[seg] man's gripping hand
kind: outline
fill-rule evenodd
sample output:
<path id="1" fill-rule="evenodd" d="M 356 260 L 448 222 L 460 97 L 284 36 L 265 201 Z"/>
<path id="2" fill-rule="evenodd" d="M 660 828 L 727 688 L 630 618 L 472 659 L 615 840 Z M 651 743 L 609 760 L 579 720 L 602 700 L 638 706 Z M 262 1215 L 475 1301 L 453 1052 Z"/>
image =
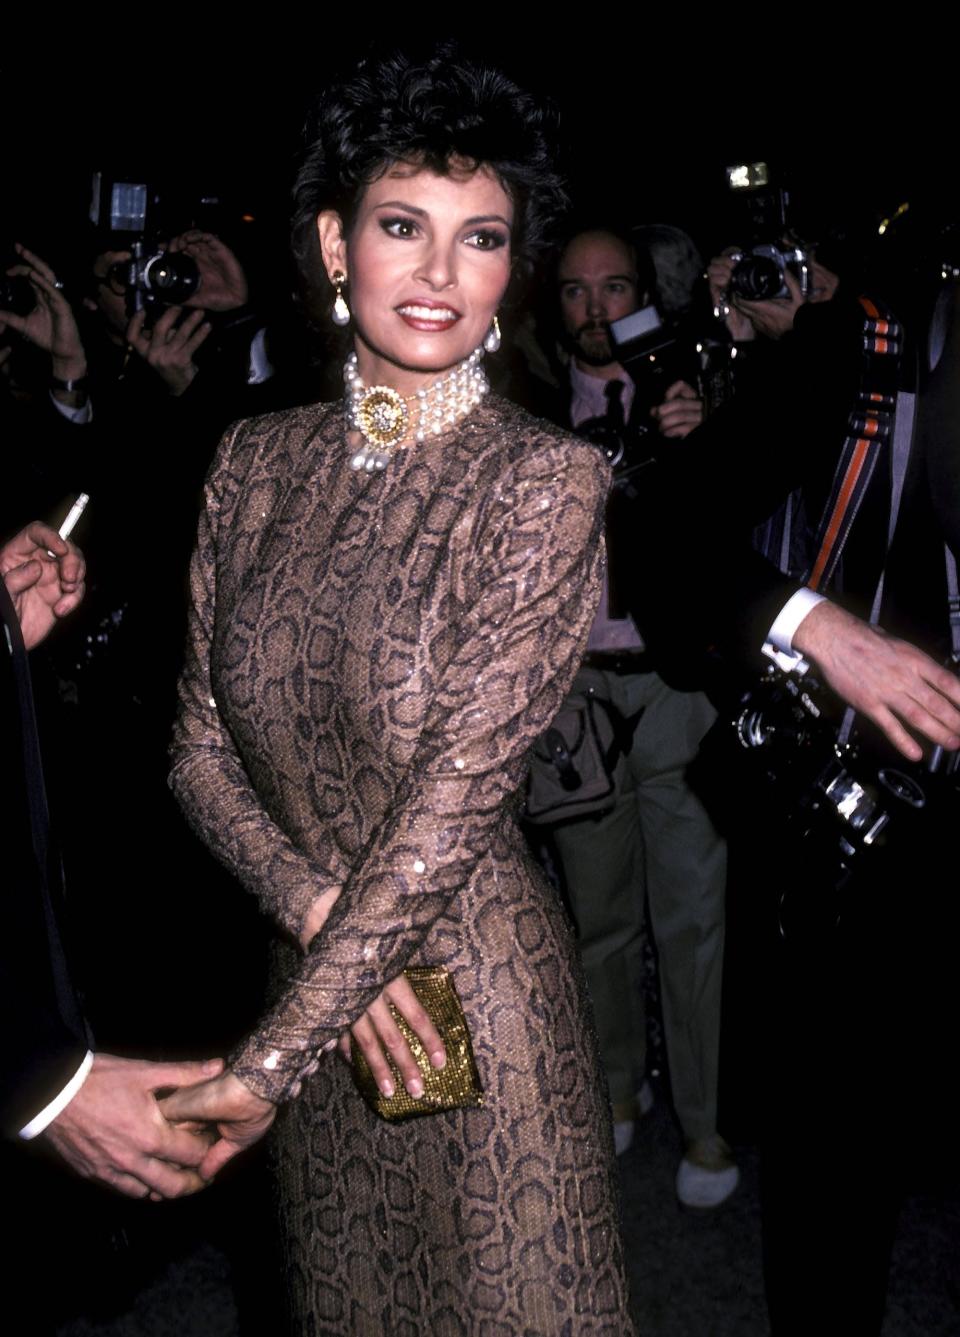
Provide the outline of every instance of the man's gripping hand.
<path id="1" fill-rule="evenodd" d="M 50 355 L 53 375 L 62 379 L 82 379 L 87 373 L 86 355 L 73 311 L 51 266 L 18 243 L 15 248 L 21 262 L 7 270 L 7 274 L 21 276 L 29 281 L 34 293 L 35 303 L 33 309 L 24 316 L 10 311 L 0 311 L 0 333 L 6 326 L 22 335 L 26 340 Z"/>
<path id="2" fill-rule="evenodd" d="M 798 282 L 788 269 L 784 274 L 784 282 L 787 292 L 785 296 L 753 301 L 734 295 L 733 307 L 749 320 L 755 331 L 776 341 L 793 329 L 796 314 L 806 302 Z"/>
<path id="3" fill-rule="evenodd" d="M 182 306 L 170 306 L 163 311 L 152 328 L 146 325 L 146 310 L 137 311 L 128 323 L 126 334 L 127 342 L 163 381 L 171 395 L 178 398 L 190 387 L 198 372 L 193 356 L 212 331 L 212 325 L 204 317 L 203 310 L 193 310 L 184 317 Z"/>
<path id="4" fill-rule="evenodd" d="M 43 1135 L 72 1168 L 85 1178 L 96 1179 L 131 1197 L 175 1198 L 203 1189 L 207 1182 L 198 1171 L 210 1144 L 207 1136 L 170 1125 L 161 1112 L 155 1093 L 204 1081 L 222 1070 L 222 1061 L 171 1063 L 155 1063 L 98 1054 L 84 1083 L 63 1111 L 48 1125 Z"/>
<path id="5" fill-rule="evenodd" d="M 704 413 L 703 403 L 695 389 L 685 381 L 677 380 L 667 389 L 663 402 L 651 409 L 651 415 L 661 435 L 667 438 L 682 439 L 703 422 Z"/>
<path id="6" fill-rule="evenodd" d="M 907 725 L 933 743 L 952 750 L 960 747 L 960 680 L 913 645 L 885 634 L 826 600 L 816 605 L 800 624 L 792 638 L 792 646 L 816 664 L 832 689 L 848 704 L 874 722 L 901 753 L 914 762 L 922 759 L 922 748 L 903 725 Z"/>
<path id="7" fill-rule="evenodd" d="M 276 1113 L 276 1104 L 253 1093 L 230 1069 L 187 1089 L 180 1089 L 162 1101 L 163 1115 L 173 1124 L 184 1123 L 188 1126 L 213 1125 L 220 1137 L 209 1148 L 199 1167 L 200 1174 L 207 1180 L 212 1179 L 234 1156 L 263 1137 L 270 1128 Z"/>
<path id="8" fill-rule="evenodd" d="M 183 252 L 194 260 L 200 272 L 200 285 L 198 291 L 183 304 L 188 307 L 200 307 L 207 311 L 225 312 L 243 307 L 248 299 L 248 284 L 243 268 L 234 252 L 217 235 L 197 229 L 193 229 L 171 239 L 168 248 L 171 252 Z"/>

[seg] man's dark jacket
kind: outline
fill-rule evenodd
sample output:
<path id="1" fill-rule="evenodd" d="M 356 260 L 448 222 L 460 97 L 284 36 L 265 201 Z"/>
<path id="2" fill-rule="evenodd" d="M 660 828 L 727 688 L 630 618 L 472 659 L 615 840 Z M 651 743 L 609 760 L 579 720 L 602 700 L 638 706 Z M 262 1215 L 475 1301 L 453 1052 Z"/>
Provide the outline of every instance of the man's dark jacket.
<path id="1" fill-rule="evenodd" d="M 800 582 L 786 577 L 752 549 L 752 533 L 798 488 L 802 488 L 808 517 L 814 529 L 821 516 L 861 382 L 863 312 L 858 302 L 837 296 L 832 302 L 801 308 L 793 332 L 783 337 L 761 385 L 721 408 L 682 442 L 668 442 L 638 489 L 632 533 L 634 569 L 643 573 L 635 616 L 648 642 L 670 661 L 677 682 L 710 648 L 739 664 L 753 663 L 774 619 Z M 887 630 L 915 642 L 939 658 L 947 652 L 943 539 L 960 552 L 960 487 L 958 481 L 957 405 L 960 332 L 956 321 L 938 371 L 924 387 L 896 533 L 888 561 L 880 623 Z M 884 558 L 889 517 L 890 461 L 886 452 L 880 459 L 843 557 L 841 587 L 829 593 L 859 616 L 867 616 Z"/>
<path id="2" fill-rule="evenodd" d="M 63 891 L 59 856 L 50 833 L 27 658 L 16 613 L 0 578 L 0 619 L 3 628 L 0 649 L 0 711 L 2 715 L 4 744 L 0 783 L 4 857 L 0 946 L 0 1117 L 3 1133 L 13 1136 L 60 1092 L 79 1067 L 89 1046 L 85 1023 L 70 980 L 56 918 Z"/>

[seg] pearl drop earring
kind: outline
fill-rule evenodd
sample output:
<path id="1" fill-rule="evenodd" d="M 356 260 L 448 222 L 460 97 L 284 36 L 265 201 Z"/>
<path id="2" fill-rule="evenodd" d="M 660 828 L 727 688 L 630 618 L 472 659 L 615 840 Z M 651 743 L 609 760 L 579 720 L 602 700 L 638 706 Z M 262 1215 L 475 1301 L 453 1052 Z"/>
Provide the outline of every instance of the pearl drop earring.
<path id="1" fill-rule="evenodd" d="M 350 320 L 350 312 L 343 294 L 342 289 L 347 280 L 345 274 L 338 269 L 331 277 L 331 281 L 334 285 L 336 291 L 331 316 L 334 323 L 338 326 L 346 326 Z"/>
<path id="2" fill-rule="evenodd" d="M 491 326 L 483 341 L 483 346 L 486 352 L 492 354 L 497 352 L 501 345 L 501 335 L 498 318 L 495 314 Z"/>

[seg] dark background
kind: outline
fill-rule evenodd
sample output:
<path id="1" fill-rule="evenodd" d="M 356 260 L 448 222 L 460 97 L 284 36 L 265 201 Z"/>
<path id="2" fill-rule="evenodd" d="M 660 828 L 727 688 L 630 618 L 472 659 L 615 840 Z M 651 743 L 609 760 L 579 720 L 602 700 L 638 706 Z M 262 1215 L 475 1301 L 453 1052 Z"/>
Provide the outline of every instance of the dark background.
<path id="1" fill-rule="evenodd" d="M 450 35 L 559 105 L 567 165 L 577 205 L 626 214 L 631 222 L 669 221 L 689 229 L 705 254 L 725 243 L 723 166 L 760 157 L 782 169 L 804 209 L 825 216 L 858 212 L 882 218 L 904 201 L 943 217 L 955 213 L 956 130 L 952 104 L 952 43 L 945 32 L 904 22 L 840 46 L 823 19 L 732 13 L 701 19 L 691 10 L 680 21 L 624 8 L 555 10 L 543 6 L 514 12 L 506 7 L 474 7 L 466 21 L 410 19 L 404 22 L 357 9 L 353 21 L 295 16 L 279 8 L 250 12 L 257 28 L 238 34 L 239 17 L 224 21 L 220 32 L 201 30 L 190 11 L 103 19 L 90 26 L 54 24 L 23 39 L 8 31 L 0 61 L 5 206 L 0 224 L 0 243 L 20 239 L 57 263 L 83 230 L 91 171 L 97 164 L 176 183 L 188 192 L 220 194 L 230 218 L 252 215 L 255 251 L 279 255 L 285 247 L 286 204 L 305 108 L 333 71 L 353 63 L 374 35 L 380 44 L 409 47 Z"/>

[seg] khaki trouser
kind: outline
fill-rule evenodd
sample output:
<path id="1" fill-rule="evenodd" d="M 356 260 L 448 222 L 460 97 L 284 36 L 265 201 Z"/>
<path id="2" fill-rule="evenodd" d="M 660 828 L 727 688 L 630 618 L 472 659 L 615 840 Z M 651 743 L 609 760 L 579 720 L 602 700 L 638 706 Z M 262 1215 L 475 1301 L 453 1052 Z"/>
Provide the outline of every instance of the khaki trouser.
<path id="1" fill-rule="evenodd" d="M 642 989 L 644 900 L 646 896 L 658 958 L 665 1039 L 675 1111 L 688 1140 L 716 1132 L 716 1114 L 727 847 L 685 780 L 685 771 L 716 714 L 704 694 L 673 691 L 654 672 L 624 676 L 584 667 L 577 676 L 576 688 L 592 686 L 627 717 L 644 707 L 628 753 L 617 763 L 615 807 L 600 818 L 583 818 L 555 828 L 554 835 L 596 1017 L 601 1052 L 616 1112 L 623 1118 L 646 1074 L 646 1029 Z"/>

